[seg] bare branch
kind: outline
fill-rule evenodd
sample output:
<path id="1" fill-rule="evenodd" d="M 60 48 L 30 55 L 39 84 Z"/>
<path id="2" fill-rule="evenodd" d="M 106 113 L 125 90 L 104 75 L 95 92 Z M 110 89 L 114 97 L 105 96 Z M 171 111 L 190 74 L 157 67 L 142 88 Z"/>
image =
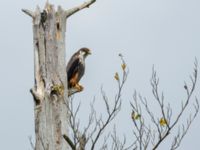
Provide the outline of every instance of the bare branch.
<path id="1" fill-rule="evenodd" d="M 160 145 L 160 144 L 170 133 L 170 132 L 178 122 L 180 119 L 180 118 L 183 114 L 183 113 L 188 105 L 195 88 L 197 79 L 197 61 L 195 60 L 194 66 L 194 70 L 193 77 L 190 77 L 192 85 L 191 89 L 189 89 L 189 86 L 185 83 L 184 87 L 187 93 L 187 97 L 185 103 L 182 104 L 182 107 L 174 122 L 170 125 L 168 121 L 167 124 L 168 129 L 165 132 L 163 136 L 158 140 L 156 145 L 152 148 L 155 149 Z M 192 122 L 191 118 L 189 122 L 187 125 L 188 129 L 184 130 L 186 129 L 183 130 L 182 138 L 183 138 L 189 128 L 189 127 Z M 163 105 L 159 99 L 158 98 L 160 97 L 157 97 L 158 95 L 156 94 L 157 99 L 157 100 L 160 105 L 162 111 L 163 109 Z M 166 119 L 165 114 L 165 113 L 163 110 L 162 112 L 164 119 Z M 196 109 L 197 111 L 196 111 L 194 116 L 196 116 L 197 112 L 198 112 L 198 109 Z M 170 113 L 170 109 L 171 109 L 170 107 L 168 112 Z M 170 114 L 167 115 L 170 116 Z M 170 118 L 172 117 L 167 117 Z M 179 140 L 180 141 L 183 139 Z M 177 143 L 176 141 L 175 143 Z M 157 89 L 156 90 L 157 92 Z"/>
<path id="2" fill-rule="evenodd" d="M 171 150 L 173 150 L 177 149 L 180 145 L 183 139 L 187 133 L 192 123 L 196 117 L 199 111 L 199 103 L 197 99 L 196 100 L 194 106 L 195 111 L 192 117 L 191 115 L 193 114 L 190 114 L 190 117 L 187 119 L 187 124 L 185 125 L 182 124 L 182 133 L 179 128 L 179 130 L 177 134 L 174 138 L 171 148 Z"/>
<path id="3" fill-rule="evenodd" d="M 193 77 L 191 78 L 192 84 L 192 86 L 190 90 L 189 89 L 188 85 L 185 83 L 184 89 L 185 88 L 187 92 L 187 98 L 180 112 L 174 122 L 171 126 L 170 128 L 173 128 L 177 123 L 185 110 L 189 103 L 189 101 L 194 91 L 196 85 L 197 79 L 197 72 L 198 74 L 197 69 L 197 62 L 195 59 L 194 68 Z"/>
<path id="4" fill-rule="evenodd" d="M 132 111 L 132 115 L 131 115 L 133 123 L 134 123 L 135 130 L 133 130 L 133 133 L 136 138 L 136 145 L 138 145 L 139 149 L 142 150 L 142 149 L 146 150 L 149 144 L 151 137 L 153 138 L 152 135 L 151 127 L 147 127 L 147 126 L 144 121 L 143 114 L 141 110 L 140 104 L 138 102 L 138 97 L 136 91 L 135 91 L 133 96 L 134 104 L 132 102 L 131 105 L 133 110 Z M 142 98 L 139 94 L 140 101 L 145 105 L 145 109 L 149 110 L 148 111 L 149 116 L 150 115 L 152 120 L 154 120 L 155 120 L 153 115 L 150 111 L 147 104 L 147 101 L 142 99 Z M 156 124 L 157 124 L 156 121 L 154 121 L 155 123 Z"/>
<path id="5" fill-rule="evenodd" d="M 96 114 L 96 113 L 93 106 L 94 106 L 95 98 L 94 99 L 93 103 L 90 104 L 91 110 L 91 114 L 90 112 L 88 124 L 85 128 L 83 134 L 85 134 L 86 135 L 89 129 L 93 123 L 94 122 L 94 118 Z M 89 139 L 92 135 L 88 137 Z M 88 138 L 87 141 L 89 140 Z"/>
<path id="6" fill-rule="evenodd" d="M 160 107 L 162 114 L 163 119 L 167 121 L 167 116 L 166 118 L 164 107 L 165 109 L 164 102 L 164 96 L 163 91 L 160 98 L 158 88 L 159 81 L 159 77 L 158 79 L 155 69 L 154 71 L 154 67 L 153 66 L 152 73 L 151 84 L 152 88 L 152 92 L 154 96 L 154 97 L 160 106 Z M 166 124 L 169 129 L 169 124 L 168 123 Z"/>
<path id="7" fill-rule="evenodd" d="M 136 138 L 136 148 L 141 149 L 139 150 L 147 149 L 150 140 L 153 147 L 151 148 L 154 150 L 158 148 L 158 147 L 168 135 L 170 135 L 172 128 L 173 130 L 178 123 L 181 117 L 189 105 L 189 103 L 195 89 L 196 84 L 197 80 L 197 72 L 198 74 L 197 67 L 197 60 L 195 60 L 194 67 L 194 71 L 192 75 L 190 78 L 191 86 L 185 82 L 184 84 L 184 88 L 186 91 L 187 98 L 186 96 L 186 102 L 182 102 L 182 106 L 174 121 L 172 121 L 172 109 L 169 103 L 166 107 L 166 105 L 164 100 L 164 96 L 163 91 L 160 95 L 158 84 L 159 86 L 159 78 L 158 78 L 155 70 L 153 69 L 151 80 L 152 91 L 154 98 L 158 104 L 162 117 L 157 119 L 155 114 L 151 109 L 147 102 L 146 98 L 143 98 L 140 94 L 139 97 L 139 103 L 138 101 L 138 97 L 136 92 L 135 92 L 133 97 L 134 103 L 131 103 L 132 111 L 132 118 L 135 129 L 133 133 Z M 187 124 L 186 125 L 182 124 L 182 128 L 179 128 L 177 135 L 174 138 L 171 148 L 173 150 L 179 147 L 180 144 L 182 140 L 186 134 L 188 132 L 189 128 L 196 117 L 198 112 L 199 112 L 199 103 L 196 97 L 196 103 L 195 101 L 194 108 L 195 111 L 192 116 L 192 113 L 190 116 L 187 120 Z M 147 113 L 151 120 L 151 122 L 154 126 L 154 128 L 151 128 L 151 126 L 147 126 L 144 121 L 143 115 L 141 111 L 141 103 L 144 108 L 145 112 Z M 139 118 L 138 120 L 138 116 L 140 116 Z"/>
<path id="8" fill-rule="evenodd" d="M 67 18 L 74 14 L 75 13 L 85 8 L 89 8 L 89 6 L 93 4 L 93 3 L 97 1 L 95 0 L 91 0 L 87 2 L 85 2 L 82 4 L 78 6 L 73 8 L 66 11 L 65 10 L 65 15 Z"/>
<path id="9" fill-rule="evenodd" d="M 112 148 L 110 149 L 115 150 L 127 150 L 132 149 L 135 144 L 135 142 L 134 142 L 130 145 L 126 147 L 126 137 L 124 136 L 122 141 L 121 142 L 117 135 L 116 127 L 114 126 L 113 132 L 111 136 L 112 142 Z"/>
<path id="10" fill-rule="evenodd" d="M 112 110 L 108 104 L 105 94 L 104 90 L 103 92 L 102 90 L 102 94 L 104 102 L 105 102 L 108 115 L 108 116 L 105 122 L 100 119 L 98 119 L 100 120 L 96 122 L 99 127 L 99 129 L 96 136 L 93 141 L 92 144 L 91 150 L 94 150 L 95 146 L 97 142 L 100 137 L 100 136 L 106 127 L 115 117 L 119 111 L 121 107 L 121 105 L 120 96 L 117 96 L 117 99 L 115 100 L 114 107 L 113 106 Z M 122 94 L 120 93 L 117 94 L 120 95 Z M 100 123 L 101 121 L 101 125 Z"/>
<path id="11" fill-rule="evenodd" d="M 108 147 L 107 143 L 108 139 L 110 136 L 110 134 L 108 134 L 108 135 L 104 137 L 104 141 L 101 148 L 100 149 L 100 150 L 104 150 L 108 149 Z"/>
<path id="12" fill-rule="evenodd" d="M 33 18 L 35 17 L 33 12 L 27 9 L 22 9 L 22 13 L 23 12 L 29 16 Z"/>
<path id="13" fill-rule="evenodd" d="M 157 131 L 159 135 L 158 136 L 160 140 L 162 136 L 161 128 L 158 121 L 156 120 L 154 115 L 151 111 L 147 103 L 147 102 L 146 98 L 142 99 L 141 95 L 140 98 L 140 99 L 142 103 L 145 107 L 145 109 L 150 117 L 153 124 L 156 126 L 157 130 Z"/>
<path id="14" fill-rule="evenodd" d="M 35 147 L 32 141 L 32 137 L 31 136 L 27 137 L 29 138 L 29 141 L 32 149 L 35 150 Z"/>
<path id="15" fill-rule="evenodd" d="M 99 130 L 97 132 L 96 136 L 92 142 L 91 150 L 94 150 L 96 144 L 104 130 L 108 125 L 116 116 L 120 110 L 121 108 L 121 97 L 122 89 L 124 85 L 127 78 L 128 72 L 126 69 L 126 67 L 122 67 L 123 74 L 122 76 L 122 80 L 121 82 L 119 77 L 115 78 L 117 80 L 118 86 L 118 91 L 115 97 L 114 105 L 112 109 L 108 103 L 108 99 L 105 92 L 101 88 L 101 92 L 103 100 L 106 106 L 107 113 L 108 115 L 106 120 L 104 122 L 101 118 L 99 119 L 96 118 L 96 126 L 100 127 L 99 128 Z M 122 56 L 120 56 L 121 58 L 123 60 Z M 124 64 L 125 64 L 124 60 L 123 63 Z"/>
<path id="16" fill-rule="evenodd" d="M 79 121 L 77 121 L 77 115 L 80 108 L 80 105 L 82 104 L 79 103 L 77 108 L 74 110 L 73 103 L 73 97 L 70 97 L 68 109 L 69 111 L 69 116 L 70 120 L 69 118 L 69 123 L 73 133 L 73 142 L 75 149 L 77 145 L 79 140 Z"/>
<path id="17" fill-rule="evenodd" d="M 70 146 L 72 149 L 72 150 L 76 150 L 76 147 L 75 146 L 71 140 L 68 136 L 64 134 L 63 137 Z"/>

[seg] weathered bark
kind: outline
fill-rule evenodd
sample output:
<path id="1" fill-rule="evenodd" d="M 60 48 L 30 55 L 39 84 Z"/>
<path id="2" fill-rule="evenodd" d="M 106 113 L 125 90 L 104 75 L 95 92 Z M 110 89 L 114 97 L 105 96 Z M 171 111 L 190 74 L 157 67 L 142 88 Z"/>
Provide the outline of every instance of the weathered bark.
<path id="1" fill-rule="evenodd" d="M 65 103 L 67 102 L 67 80 L 65 68 L 65 32 L 66 22 L 63 15 L 64 11 L 59 7 L 57 13 L 51 5 L 47 4 L 44 11 L 42 16 L 38 6 L 34 13 L 33 22 L 33 30 L 34 52 L 35 83 L 35 85 L 31 91 L 34 97 L 35 101 L 35 129 L 36 139 L 35 150 L 43 150 L 41 149 L 49 150 L 56 150 L 67 149 L 67 145 L 65 141 L 63 141 L 62 136 L 63 132 L 67 134 L 67 108 Z"/>
<path id="2" fill-rule="evenodd" d="M 21 10 L 33 18 L 33 33 L 34 55 L 34 66 L 35 84 L 31 91 L 34 98 L 35 104 L 34 108 L 35 118 L 35 138 L 36 136 L 35 150 L 65 150 L 69 149 L 68 144 L 63 137 L 63 135 L 68 135 L 68 121 L 69 119 L 67 107 L 68 100 L 67 79 L 66 71 L 65 54 L 65 41 L 66 19 L 73 14 L 78 11 L 89 6 L 96 1 L 92 0 L 72 9 L 68 10 L 64 10 L 59 6 L 57 10 L 55 10 L 54 6 L 47 3 L 44 10 L 41 11 L 39 7 L 36 8 L 35 12 L 28 10 Z"/>

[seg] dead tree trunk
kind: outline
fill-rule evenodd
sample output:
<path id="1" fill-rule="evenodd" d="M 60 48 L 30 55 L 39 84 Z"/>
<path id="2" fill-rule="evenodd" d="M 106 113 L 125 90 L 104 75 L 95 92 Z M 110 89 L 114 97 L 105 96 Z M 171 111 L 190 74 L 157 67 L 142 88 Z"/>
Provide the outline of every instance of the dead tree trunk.
<path id="1" fill-rule="evenodd" d="M 67 18 L 82 9 L 90 6 L 96 0 L 91 0 L 79 6 L 68 10 L 64 10 L 59 6 L 57 10 L 55 10 L 53 5 L 47 3 L 44 9 L 42 12 L 38 6 L 34 12 L 27 10 L 23 9 L 23 12 L 32 17 L 33 21 L 33 33 L 34 55 L 34 65 L 35 85 L 31 90 L 34 100 L 35 104 L 34 108 L 35 118 L 35 138 L 36 136 L 35 150 L 65 150 L 69 149 L 68 144 L 63 138 L 63 134 L 68 135 L 68 121 L 69 119 L 67 107 L 68 103 L 68 96 L 67 81 L 65 57 L 65 40 L 66 22 Z"/>

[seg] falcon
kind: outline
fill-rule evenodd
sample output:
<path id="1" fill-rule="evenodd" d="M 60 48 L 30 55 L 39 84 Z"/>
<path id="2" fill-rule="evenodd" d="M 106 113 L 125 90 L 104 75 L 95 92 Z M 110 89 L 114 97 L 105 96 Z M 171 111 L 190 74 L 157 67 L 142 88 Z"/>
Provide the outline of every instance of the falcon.
<path id="1" fill-rule="evenodd" d="M 75 53 L 74 54 L 70 59 L 67 65 L 67 69 L 66 67 L 67 72 L 68 84 L 68 89 L 74 89 L 79 92 L 83 90 L 83 86 L 79 85 L 79 82 L 83 75 L 84 75 L 85 71 L 85 58 L 92 53 L 91 52 L 88 48 L 82 48 Z M 70 93 L 69 95 L 71 95 Z"/>

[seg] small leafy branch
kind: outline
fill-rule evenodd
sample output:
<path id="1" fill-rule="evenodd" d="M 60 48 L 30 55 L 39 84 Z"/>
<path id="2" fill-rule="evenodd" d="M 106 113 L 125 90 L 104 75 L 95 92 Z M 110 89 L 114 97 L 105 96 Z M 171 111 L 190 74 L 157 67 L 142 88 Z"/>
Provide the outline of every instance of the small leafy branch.
<path id="1" fill-rule="evenodd" d="M 194 91 L 197 83 L 198 65 L 197 60 L 195 60 L 194 67 L 194 71 L 192 76 L 190 76 L 191 83 L 191 87 L 190 84 L 185 82 L 184 84 L 184 88 L 186 92 L 186 100 L 181 102 L 181 109 L 176 115 L 172 113 L 172 108 L 170 104 L 166 104 L 164 94 L 163 92 L 159 93 L 159 79 L 156 72 L 153 67 L 152 77 L 150 81 L 152 89 L 154 100 L 157 103 L 161 113 L 159 117 L 156 114 L 152 109 L 148 103 L 146 98 L 142 96 L 135 91 L 133 98 L 133 102 L 131 102 L 132 111 L 131 115 L 134 127 L 133 133 L 136 138 L 135 144 L 135 148 L 141 150 L 145 150 L 150 147 L 154 150 L 158 148 L 163 141 L 171 134 L 172 130 L 175 130 L 175 127 L 178 127 L 178 131 L 174 138 L 170 149 L 173 150 L 177 149 L 180 145 L 183 139 L 187 133 L 192 123 L 196 117 L 199 111 L 199 103 L 197 97 L 193 103 L 194 112 L 190 114 L 187 120 L 187 124 L 179 123 L 181 118 L 186 110 L 186 108 L 189 108 Z M 147 119 L 143 117 L 147 114 L 152 122 L 147 123 Z M 174 119 L 172 119 L 172 115 Z"/>

